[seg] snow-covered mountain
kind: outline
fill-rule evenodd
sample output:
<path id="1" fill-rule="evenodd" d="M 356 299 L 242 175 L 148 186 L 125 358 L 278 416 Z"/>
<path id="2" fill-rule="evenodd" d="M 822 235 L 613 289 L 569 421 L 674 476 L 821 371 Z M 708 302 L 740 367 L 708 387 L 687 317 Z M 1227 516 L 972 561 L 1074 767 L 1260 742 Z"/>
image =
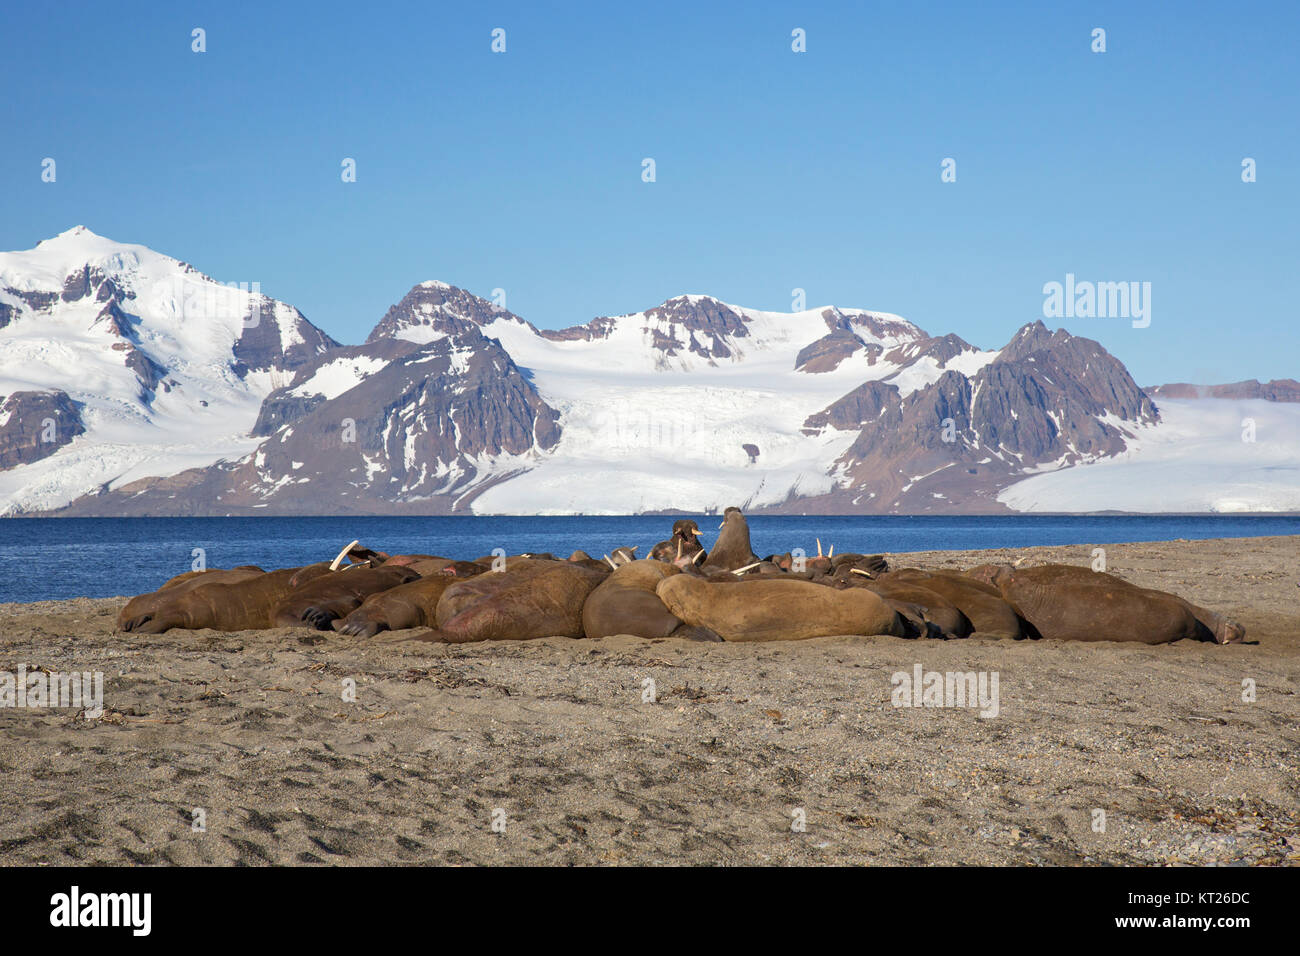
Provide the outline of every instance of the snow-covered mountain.
<path id="1" fill-rule="evenodd" d="M 1072 512 L 1111 510 L 1152 513 L 1183 512 L 1187 513 L 1300 512 L 1300 404 L 1262 399 L 1208 398 L 1159 399 L 1160 423 L 1136 427 L 1123 452 L 1074 468 L 1051 471 L 1013 483 L 1000 492 L 997 499 L 1015 511 Z"/>
<path id="2" fill-rule="evenodd" d="M 23 252 L 0 253 L 0 514 L 57 508 L 91 491 L 145 476 L 164 476 L 249 452 L 258 443 L 248 436 L 265 397 L 300 364 L 337 345 L 293 308 L 250 289 L 224 286 L 182 262 L 141 246 L 117 243 L 78 226 Z"/>
<path id="3" fill-rule="evenodd" d="M 753 310 L 701 295 L 682 295 L 642 312 L 598 318 L 563 330 L 544 330 L 478 296 L 442 282 L 421 282 L 385 314 L 361 346 L 336 346 L 288 306 L 261 299 L 263 350 L 253 364 L 239 309 L 193 314 L 183 327 L 140 306 L 140 281 L 195 274 L 180 262 L 73 230 L 32 250 L 0 258 L 0 302 L 10 327 L 0 330 L 0 396 L 29 410 L 0 408 L 0 512 L 59 508 L 70 514 L 257 513 L 623 513 L 676 510 L 698 512 L 736 503 L 753 510 L 841 513 L 1149 509 L 1152 449 L 1178 447 L 1188 459 L 1233 462 L 1217 444 L 1228 413 L 1184 413 L 1178 397 L 1156 403 L 1098 343 L 1033 322 L 999 350 L 980 350 L 954 335 L 932 336 L 897 315 L 828 306 L 791 314 Z M 1289 508 L 1300 451 L 1300 406 L 1261 401 L 1274 455 L 1254 496 L 1169 496 L 1170 508 L 1195 499 L 1212 508 Z M 95 316 L 58 311 L 99 295 L 111 273 L 133 336 L 95 332 Z M 36 414 L 74 432 L 74 416 L 87 428 L 44 457 L 6 458 L 6 414 L 14 447 L 28 447 Z M 111 409 L 149 424 L 155 445 L 143 464 L 105 441 Z M 28 342 L 45 327 L 44 377 L 16 378 L 7 335 L 26 321 Z M 209 405 L 228 383 L 223 426 L 202 431 L 170 404 L 202 392 Z M 47 325 L 55 317 L 99 336 L 72 357 L 58 353 Z M 179 416 L 193 461 L 158 438 Z M 121 353 L 137 348 L 167 373 L 137 375 Z M 94 482 L 73 476 L 98 447 Z M 1187 459 L 1160 479 L 1192 473 Z M 1073 482 L 1096 476 L 1087 496 Z M 91 290 L 65 303 L 68 286 Z M 126 249 L 133 266 L 112 271 Z M 1291 394 L 1270 382 L 1267 397 Z M 1226 481 L 1223 467 L 1204 480 Z"/>

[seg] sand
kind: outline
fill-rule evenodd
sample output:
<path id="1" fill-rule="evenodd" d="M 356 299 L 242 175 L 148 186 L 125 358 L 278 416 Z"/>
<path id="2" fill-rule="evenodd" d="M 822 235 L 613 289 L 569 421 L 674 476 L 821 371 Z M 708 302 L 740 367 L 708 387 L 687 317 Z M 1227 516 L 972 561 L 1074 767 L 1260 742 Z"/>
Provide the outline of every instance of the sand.
<path id="1" fill-rule="evenodd" d="M 0 670 L 103 671 L 105 712 L 93 721 L 70 709 L 0 709 L 0 864 L 1293 864 L 1300 860 L 1300 591 L 1296 588 L 1300 537 L 1107 545 L 1108 569 L 1137 584 L 1170 590 L 1239 619 L 1248 629 L 1246 645 L 934 641 L 848 636 L 785 644 L 724 645 L 616 638 L 444 646 L 412 643 L 404 631 L 365 642 L 303 629 L 232 633 L 173 631 L 161 636 L 115 634 L 112 626 L 125 598 L 0 605 Z M 997 672 L 1001 709 L 990 719 L 969 708 L 892 707 L 892 673 L 925 670 Z M 1092 546 L 891 555 L 894 565 L 959 566 L 1016 558 L 1088 565 Z M 355 703 L 342 699 L 345 681 L 356 681 Z M 1256 700 L 1242 700 L 1245 680 L 1254 681 Z M 647 678 L 654 681 L 655 702 L 643 702 Z M 203 808 L 205 828 L 194 830 L 194 808 Z"/>

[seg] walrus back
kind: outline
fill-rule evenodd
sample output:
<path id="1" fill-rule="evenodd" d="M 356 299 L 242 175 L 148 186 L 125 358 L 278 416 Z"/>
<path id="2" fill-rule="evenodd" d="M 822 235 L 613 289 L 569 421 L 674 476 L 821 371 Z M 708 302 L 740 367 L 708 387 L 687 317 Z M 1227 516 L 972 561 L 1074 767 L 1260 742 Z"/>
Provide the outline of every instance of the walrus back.
<path id="1" fill-rule="evenodd" d="M 862 589 L 836 589 L 810 582 L 761 578 L 740 584 L 714 583 L 684 574 L 667 578 L 657 587 L 657 593 L 671 613 L 688 625 L 708 628 L 728 641 L 756 641 L 799 640 L 832 635 L 881 635 L 904 636 L 905 630 L 897 614 L 878 594 Z"/>

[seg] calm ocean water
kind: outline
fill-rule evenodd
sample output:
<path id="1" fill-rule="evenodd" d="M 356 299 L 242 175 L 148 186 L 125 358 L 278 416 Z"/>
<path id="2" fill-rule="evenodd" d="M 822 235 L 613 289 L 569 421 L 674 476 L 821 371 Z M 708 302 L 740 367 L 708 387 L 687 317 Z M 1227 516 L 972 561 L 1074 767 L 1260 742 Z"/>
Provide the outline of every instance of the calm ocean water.
<path id="1" fill-rule="evenodd" d="M 640 545 L 642 554 L 669 535 L 673 518 L 661 517 L 451 517 L 49 518 L 0 520 L 0 603 L 135 594 L 154 589 L 166 579 L 191 567 L 193 549 L 203 548 L 209 568 L 253 564 L 269 569 L 330 559 L 352 539 L 391 553 L 420 552 L 472 559 L 502 546 L 508 553 L 548 551 L 564 557 L 579 547 L 597 556 L 621 545 Z M 751 516 L 752 547 L 760 556 L 801 546 L 815 550 L 815 536 L 840 551 L 879 552 L 1082 544 L 1300 534 L 1300 518 L 1292 516 Z M 711 543 L 720 518 L 695 516 Z"/>

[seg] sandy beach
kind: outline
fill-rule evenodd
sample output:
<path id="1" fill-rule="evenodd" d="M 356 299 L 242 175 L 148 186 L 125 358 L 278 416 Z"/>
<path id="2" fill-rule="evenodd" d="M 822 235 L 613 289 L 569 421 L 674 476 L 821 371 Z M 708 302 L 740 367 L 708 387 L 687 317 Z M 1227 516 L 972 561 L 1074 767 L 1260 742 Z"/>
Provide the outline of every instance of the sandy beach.
<path id="1" fill-rule="evenodd" d="M 124 598 L 0 605 L 0 671 L 103 671 L 105 710 L 97 720 L 68 709 L 0 709 L 0 864 L 1296 864 L 1300 854 L 1300 537 L 1107 545 L 1108 570 L 1139 585 L 1164 589 L 1235 617 L 1248 628 L 1246 645 L 932 641 L 850 636 L 765 645 L 704 644 L 619 638 L 446 646 L 412 643 L 403 631 L 364 642 L 306 629 L 130 635 L 113 632 Z M 973 708 L 893 707 L 891 674 L 923 670 L 997 673 L 1000 698 L 997 716 L 984 718 Z M 1091 545 L 888 556 L 893 566 L 949 567 L 1020 558 L 1088 565 Z"/>

